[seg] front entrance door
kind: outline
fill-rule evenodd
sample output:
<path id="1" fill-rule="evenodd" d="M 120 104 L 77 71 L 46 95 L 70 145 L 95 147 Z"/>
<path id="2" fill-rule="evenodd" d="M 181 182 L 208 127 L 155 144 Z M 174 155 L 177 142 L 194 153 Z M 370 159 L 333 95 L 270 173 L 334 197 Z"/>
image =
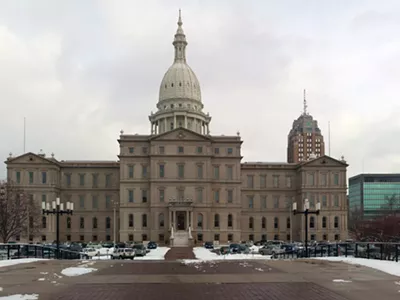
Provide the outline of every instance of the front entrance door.
<path id="1" fill-rule="evenodd" d="M 185 222 L 185 212 L 182 212 L 178 211 L 177 213 L 176 211 L 177 217 L 177 230 L 184 230 L 186 229 Z"/>

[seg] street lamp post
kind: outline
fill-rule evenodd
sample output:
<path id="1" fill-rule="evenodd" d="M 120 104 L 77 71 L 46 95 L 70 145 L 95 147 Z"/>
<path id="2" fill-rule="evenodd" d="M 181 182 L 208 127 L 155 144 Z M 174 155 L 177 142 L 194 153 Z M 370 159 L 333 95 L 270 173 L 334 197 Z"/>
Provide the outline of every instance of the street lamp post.
<path id="1" fill-rule="evenodd" d="M 113 246 L 115 250 L 116 244 L 116 208 L 119 203 L 117 201 L 111 200 L 111 201 L 113 205 Z"/>
<path id="2" fill-rule="evenodd" d="M 304 201 L 304 210 L 302 211 L 297 211 L 297 204 L 295 201 L 292 206 L 293 214 L 294 215 L 299 214 L 303 214 L 305 218 L 305 224 L 304 222 L 305 228 L 305 252 L 307 258 L 308 256 L 308 215 L 311 214 L 319 215 L 320 211 L 320 205 L 319 201 L 316 205 L 316 210 L 314 211 L 309 210 L 310 204 L 309 206 L 309 201 L 310 200 L 306 199 Z"/>
<path id="3" fill-rule="evenodd" d="M 56 242 L 57 252 L 56 256 L 58 260 L 59 256 L 59 246 L 60 242 L 59 235 L 59 216 L 64 214 L 68 215 L 72 215 L 73 213 L 74 207 L 74 203 L 70 202 L 67 202 L 64 210 L 64 203 L 61 203 L 59 197 L 57 197 L 55 201 L 52 201 L 52 206 L 50 209 L 50 203 L 42 202 L 42 213 L 48 215 L 56 215 Z"/>

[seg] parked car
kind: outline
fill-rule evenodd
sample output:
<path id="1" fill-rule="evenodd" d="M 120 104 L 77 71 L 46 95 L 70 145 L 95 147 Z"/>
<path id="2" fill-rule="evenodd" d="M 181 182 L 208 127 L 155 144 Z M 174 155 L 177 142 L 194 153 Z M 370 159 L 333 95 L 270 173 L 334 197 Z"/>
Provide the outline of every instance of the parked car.
<path id="1" fill-rule="evenodd" d="M 274 255 L 276 253 L 281 253 L 285 252 L 279 247 L 281 246 L 269 244 L 264 246 L 259 249 L 259 253 L 262 255 Z"/>
<path id="2" fill-rule="evenodd" d="M 147 254 L 147 250 L 145 246 L 142 244 L 134 244 L 136 245 L 132 245 L 134 246 L 132 247 L 135 252 L 135 256 L 145 256 Z"/>
<path id="3" fill-rule="evenodd" d="M 150 241 L 149 243 L 148 241 L 147 248 L 148 249 L 157 249 L 158 246 L 156 242 Z"/>
<path id="4" fill-rule="evenodd" d="M 133 260 L 135 256 L 135 250 L 131 248 L 117 248 L 119 249 L 115 249 L 111 256 L 112 259 L 131 259 Z"/>
<path id="5" fill-rule="evenodd" d="M 98 249 L 92 248 L 84 248 L 82 251 L 83 256 L 86 258 L 91 258 L 95 256 L 99 256 L 100 255 L 100 251 Z"/>
<path id="6" fill-rule="evenodd" d="M 213 242 L 205 242 L 204 244 L 204 248 L 209 249 L 214 249 L 214 245 Z"/>

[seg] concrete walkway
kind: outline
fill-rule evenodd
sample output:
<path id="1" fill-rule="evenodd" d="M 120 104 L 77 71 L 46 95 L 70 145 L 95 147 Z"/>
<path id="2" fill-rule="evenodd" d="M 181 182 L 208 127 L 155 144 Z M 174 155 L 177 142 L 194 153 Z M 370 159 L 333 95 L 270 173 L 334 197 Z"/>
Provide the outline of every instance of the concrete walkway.
<path id="1" fill-rule="evenodd" d="M 165 260 L 170 261 L 172 261 L 184 259 L 195 259 L 195 256 L 193 252 L 193 248 L 191 247 L 173 247 L 167 252 L 165 256 Z"/>

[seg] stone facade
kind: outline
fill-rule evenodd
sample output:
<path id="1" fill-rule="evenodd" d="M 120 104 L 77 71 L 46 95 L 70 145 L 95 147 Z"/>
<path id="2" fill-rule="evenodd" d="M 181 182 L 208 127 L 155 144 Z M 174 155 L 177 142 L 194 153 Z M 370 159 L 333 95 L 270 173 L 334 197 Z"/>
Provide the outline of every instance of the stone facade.
<path id="1" fill-rule="evenodd" d="M 234 136 L 210 136 L 211 116 L 203 111 L 199 81 L 186 61 L 186 37 L 183 31 L 181 16 L 179 16 L 178 27 L 173 43 L 175 54 L 173 63 L 164 76 L 160 87 L 157 111 L 149 116 L 151 126 L 150 135 L 132 135 L 121 133 L 118 141 L 120 145 L 119 161 L 61 161 L 43 154 L 28 153 L 7 159 L 8 179 L 18 184 L 40 204 L 44 201 L 49 202 L 59 196 L 63 202 L 73 201 L 75 209 L 73 217 L 61 216 L 60 239 L 75 241 L 114 241 L 114 222 L 116 240 L 127 241 L 153 240 L 161 242 L 170 240 L 177 231 L 181 237 L 200 242 L 217 240 L 221 242 L 245 240 L 277 239 L 288 240 L 302 240 L 304 236 L 304 223 L 301 215 L 292 216 L 291 206 L 294 201 L 301 208 L 305 198 L 309 199 L 312 209 L 319 200 L 322 208 L 321 215 L 310 219 L 309 239 L 330 240 L 347 238 L 346 163 L 323 155 L 317 158 L 308 156 L 303 161 L 295 163 L 242 163 L 241 147 L 242 141 L 239 133 Z M 43 217 L 42 235 L 31 239 L 51 241 L 55 239 L 55 216 Z M 29 238 L 29 231 L 24 238 Z"/>

